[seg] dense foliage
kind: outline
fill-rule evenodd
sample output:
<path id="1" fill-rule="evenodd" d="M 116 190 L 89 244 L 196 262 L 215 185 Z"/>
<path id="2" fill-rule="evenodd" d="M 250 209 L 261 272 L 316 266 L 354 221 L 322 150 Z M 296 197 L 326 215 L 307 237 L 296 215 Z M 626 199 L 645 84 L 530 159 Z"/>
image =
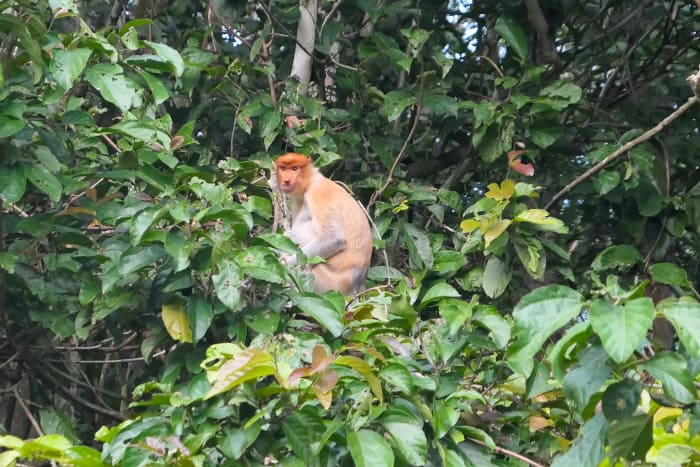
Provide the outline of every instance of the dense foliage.
<path id="1" fill-rule="evenodd" d="M 300 10 L 316 7 L 315 0 L 261 2 L 16 0 L 0 2 L 0 464 L 50 460 L 69 465 L 506 465 L 691 465 L 700 462 L 700 305 L 699 301 L 700 149 L 696 79 L 686 82 L 699 65 L 698 5 L 691 1 L 522 1 L 342 0 L 318 2 L 309 84 L 295 74 Z M 313 293 L 304 267 L 285 269 L 278 256 L 299 251 L 281 232 L 285 208 L 268 182 L 274 157 L 289 150 L 311 155 L 326 175 L 348 184 L 374 220 L 374 258 L 366 291 L 355 298 Z"/>

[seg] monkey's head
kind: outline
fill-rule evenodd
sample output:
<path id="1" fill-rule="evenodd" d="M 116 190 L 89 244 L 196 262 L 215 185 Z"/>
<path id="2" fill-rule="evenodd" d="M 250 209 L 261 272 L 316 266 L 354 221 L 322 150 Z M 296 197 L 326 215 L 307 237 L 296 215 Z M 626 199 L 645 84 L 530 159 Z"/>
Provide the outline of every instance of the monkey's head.
<path id="1" fill-rule="evenodd" d="M 312 173 L 312 164 L 310 159 L 306 156 L 296 153 L 286 153 L 278 158 L 275 162 L 278 183 L 281 191 L 286 194 L 294 196 L 302 195 L 306 189 Z"/>

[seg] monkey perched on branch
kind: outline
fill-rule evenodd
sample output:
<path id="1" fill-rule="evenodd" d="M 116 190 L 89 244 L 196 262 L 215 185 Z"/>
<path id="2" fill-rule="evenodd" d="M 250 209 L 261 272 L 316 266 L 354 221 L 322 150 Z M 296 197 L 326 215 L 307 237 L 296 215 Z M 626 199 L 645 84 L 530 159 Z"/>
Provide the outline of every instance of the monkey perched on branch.
<path id="1" fill-rule="evenodd" d="M 336 290 L 346 295 L 355 294 L 362 289 L 369 269 L 372 252 L 372 238 L 368 220 L 364 211 L 357 202 L 344 188 L 321 174 L 313 165 L 309 157 L 296 153 L 288 153 L 279 157 L 275 162 L 277 180 L 280 190 L 291 199 L 292 224 L 286 235 L 299 245 L 303 253 L 308 257 L 319 256 L 325 259 L 324 263 L 313 265 L 311 271 L 315 279 L 315 292 L 323 292 L 329 290 Z M 292 265 L 297 261 L 293 255 L 283 258 L 287 264 Z"/>

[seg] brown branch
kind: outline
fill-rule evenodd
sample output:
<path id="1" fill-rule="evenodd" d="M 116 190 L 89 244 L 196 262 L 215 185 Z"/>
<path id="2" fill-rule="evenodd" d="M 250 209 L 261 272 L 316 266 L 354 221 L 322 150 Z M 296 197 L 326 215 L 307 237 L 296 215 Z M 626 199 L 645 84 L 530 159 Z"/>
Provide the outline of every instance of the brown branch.
<path id="1" fill-rule="evenodd" d="M 546 210 L 550 210 L 554 206 L 568 193 L 577 186 L 596 174 L 601 170 L 631 149 L 648 140 L 663 130 L 695 104 L 698 102 L 698 98 L 694 96 L 655 126 L 636 138 L 626 143 L 617 150 L 589 169 L 562 189 L 549 201 L 545 207 Z"/>
<path id="2" fill-rule="evenodd" d="M 538 463 L 522 455 L 510 450 L 497 446 L 494 449 L 496 452 L 515 458 L 524 462 L 534 467 L 544 467 L 544 465 Z M 472 438 L 468 438 L 470 442 L 489 448 L 489 446 L 485 442 Z"/>

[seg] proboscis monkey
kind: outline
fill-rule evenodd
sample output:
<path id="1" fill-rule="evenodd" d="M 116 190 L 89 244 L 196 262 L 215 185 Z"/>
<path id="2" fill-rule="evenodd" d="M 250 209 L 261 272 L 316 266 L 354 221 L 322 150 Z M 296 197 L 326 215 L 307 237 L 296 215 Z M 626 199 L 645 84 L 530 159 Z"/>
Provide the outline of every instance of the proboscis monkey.
<path id="1" fill-rule="evenodd" d="M 313 265 L 311 271 L 315 278 L 315 290 L 320 293 L 329 290 L 336 290 L 346 295 L 357 293 L 363 286 L 370 264 L 372 249 L 372 238 L 368 220 L 359 204 L 344 188 L 321 174 L 313 165 L 309 157 L 295 153 L 288 153 L 279 157 L 275 162 L 277 179 L 279 187 L 291 200 L 292 224 L 286 235 L 299 245 L 303 253 L 308 257 L 318 256 L 324 258 L 326 262 Z M 288 264 L 292 264 L 296 261 L 294 256 L 286 258 Z"/>

